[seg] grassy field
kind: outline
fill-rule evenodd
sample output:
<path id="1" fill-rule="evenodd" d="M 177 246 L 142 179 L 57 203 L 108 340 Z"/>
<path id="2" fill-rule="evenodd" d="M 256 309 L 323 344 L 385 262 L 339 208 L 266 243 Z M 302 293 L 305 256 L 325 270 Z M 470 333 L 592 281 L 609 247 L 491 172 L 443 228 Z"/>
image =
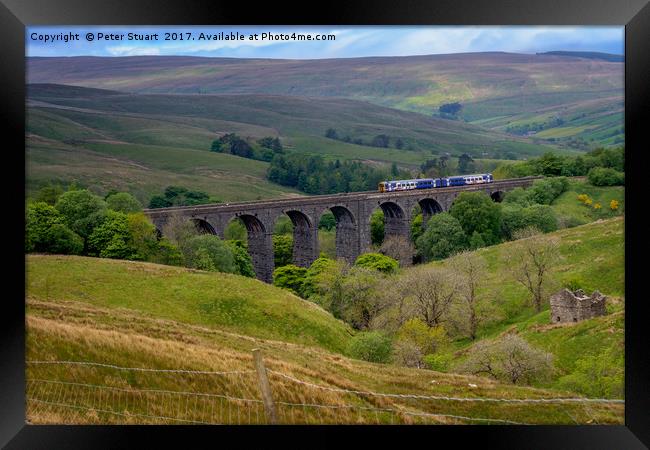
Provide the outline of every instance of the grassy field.
<path id="1" fill-rule="evenodd" d="M 106 364 L 110 367 L 73 364 L 28 364 L 28 420 L 32 423 L 265 423 L 252 362 L 251 349 L 260 348 L 264 353 L 280 423 L 508 423 L 622 423 L 622 405 L 561 403 L 539 404 L 390 397 L 344 392 L 340 389 L 398 394 L 476 398 L 525 398 L 532 399 L 576 396 L 572 392 L 505 385 L 482 378 L 368 363 L 345 358 L 338 350 L 350 335 L 346 327 L 318 308 L 279 289 L 236 276 L 199 272 L 144 263 L 73 257 L 32 255 L 27 257 L 27 361 L 80 361 Z M 215 374 L 193 373 L 146 372 L 120 367 L 232 372 Z"/>
<path id="2" fill-rule="evenodd" d="M 594 186 L 585 181 L 571 180 L 569 189 L 558 197 L 551 206 L 554 210 L 557 216 L 564 222 L 573 222 L 573 224 L 584 224 L 597 220 L 610 218 L 624 214 L 625 208 L 625 189 L 623 186 L 601 187 Z M 592 199 L 593 203 L 590 207 L 578 201 L 577 197 L 582 194 L 586 194 Z M 615 211 L 611 210 L 610 205 L 612 200 L 618 201 L 618 209 Z M 592 207 L 597 203 L 603 207 L 599 210 Z"/>

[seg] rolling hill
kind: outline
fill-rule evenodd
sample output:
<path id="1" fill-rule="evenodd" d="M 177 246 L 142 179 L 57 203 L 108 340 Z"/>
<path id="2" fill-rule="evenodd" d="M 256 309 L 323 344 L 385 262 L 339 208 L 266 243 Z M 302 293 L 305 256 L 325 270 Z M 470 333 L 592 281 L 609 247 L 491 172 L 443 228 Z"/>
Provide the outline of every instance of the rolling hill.
<path id="1" fill-rule="evenodd" d="M 252 362 L 251 350 L 258 347 L 263 351 L 281 423 L 415 423 L 444 424 L 467 423 L 622 423 L 623 407 L 619 404 L 591 404 L 588 409 L 577 403 L 535 403 L 475 401 L 451 401 L 446 398 L 546 399 L 576 397 L 572 392 L 500 384 L 489 379 L 363 362 L 345 357 L 341 351 L 350 336 L 347 327 L 316 306 L 278 288 L 235 275 L 203 272 L 146 263 L 66 256 L 31 255 L 27 257 L 27 353 L 28 403 L 27 420 L 32 423 L 265 423 Z M 379 396 L 362 392 L 416 395 L 416 397 Z"/>
<path id="2" fill-rule="evenodd" d="M 315 98 L 279 95 L 245 94 L 215 95 L 137 94 L 60 85 L 28 85 L 27 134 L 28 192 L 52 181 L 66 184 L 74 180 L 83 185 L 94 186 L 103 193 L 111 189 L 129 190 L 146 204 L 151 196 L 160 192 L 168 185 L 177 184 L 204 191 L 223 201 L 281 197 L 296 192 L 266 181 L 267 163 L 209 151 L 211 142 L 223 134 L 233 132 L 252 140 L 267 136 L 280 137 L 287 151 L 321 155 L 326 159 L 360 160 L 372 164 L 386 165 L 395 162 L 405 167 L 415 168 L 435 154 L 468 152 L 478 157 L 488 156 L 496 151 L 522 155 L 538 155 L 553 148 L 534 144 L 525 139 L 463 123 L 375 105 L 357 100 L 337 98 Z M 406 148 L 378 148 L 325 138 L 325 130 L 334 127 L 341 136 L 347 134 L 368 142 L 377 134 L 388 134 L 394 142 L 401 137 Z"/>
<path id="3" fill-rule="evenodd" d="M 211 94 L 257 94 L 314 97 L 336 97 L 361 100 L 379 105 L 431 115 L 444 103 L 459 102 L 464 106 L 460 116 L 465 120 L 488 128 L 502 131 L 525 122 L 539 127 L 546 123 L 543 129 L 562 128 L 559 133 L 538 135 L 538 139 L 566 143 L 571 138 L 582 138 L 588 143 L 611 145 L 622 142 L 623 62 L 582 53 L 556 52 L 533 55 L 496 52 L 464 54 L 305 60 L 255 59 L 151 56 L 103 58 L 99 57 L 27 58 L 27 77 L 29 83 L 55 83 L 142 93 Z M 548 116 L 561 119 L 561 125 L 548 120 Z"/>

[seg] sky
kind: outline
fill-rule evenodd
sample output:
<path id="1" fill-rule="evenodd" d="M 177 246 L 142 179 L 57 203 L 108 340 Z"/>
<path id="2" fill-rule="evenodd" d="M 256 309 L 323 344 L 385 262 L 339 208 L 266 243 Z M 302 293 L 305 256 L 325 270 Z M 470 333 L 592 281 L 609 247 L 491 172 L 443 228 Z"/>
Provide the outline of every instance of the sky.
<path id="1" fill-rule="evenodd" d="M 110 56 L 163 55 L 178 55 L 214 57 L 310 59 L 379 56 L 399 56 L 494 51 L 521 53 L 533 53 L 558 50 L 571 51 L 592 51 L 624 55 L 624 27 L 594 26 L 390 26 L 301 26 L 291 27 L 269 26 L 195 26 L 133 27 L 115 26 L 35 26 L 26 29 L 26 56 Z M 262 38 L 262 33 L 289 36 L 293 33 L 305 35 L 333 35 L 336 39 L 303 41 Z M 200 33 L 215 35 L 221 32 L 244 35 L 245 40 L 199 39 Z M 128 33 L 147 35 L 159 34 L 156 40 L 129 40 Z M 182 34 L 183 40 L 164 40 L 165 32 Z M 122 35 L 122 40 L 98 39 L 98 32 L 107 35 Z M 72 34 L 78 34 L 79 40 L 65 42 L 60 38 Z M 87 33 L 92 33 L 93 41 L 86 40 Z M 257 39 L 248 38 L 257 33 Z"/>

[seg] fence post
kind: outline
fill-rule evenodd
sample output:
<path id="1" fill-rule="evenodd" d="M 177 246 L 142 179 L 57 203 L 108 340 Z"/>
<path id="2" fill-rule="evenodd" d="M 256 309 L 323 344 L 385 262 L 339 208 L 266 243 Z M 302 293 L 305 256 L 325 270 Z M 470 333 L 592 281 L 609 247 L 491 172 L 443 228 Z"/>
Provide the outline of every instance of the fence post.
<path id="1" fill-rule="evenodd" d="M 252 349 L 256 369 L 265 410 L 265 414 L 270 424 L 277 424 L 277 418 L 272 396 L 270 384 L 267 377 L 267 374 L 262 355 L 260 349 Z"/>

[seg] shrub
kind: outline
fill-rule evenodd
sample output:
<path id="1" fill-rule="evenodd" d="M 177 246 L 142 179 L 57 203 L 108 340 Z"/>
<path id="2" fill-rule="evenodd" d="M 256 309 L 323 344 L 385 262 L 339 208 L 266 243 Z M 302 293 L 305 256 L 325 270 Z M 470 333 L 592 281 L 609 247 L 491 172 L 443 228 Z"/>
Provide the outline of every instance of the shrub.
<path id="1" fill-rule="evenodd" d="M 457 370 L 477 375 L 488 375 L 498 380 L 510 382 L 514 384 L 528 384 L 546 379 L 550 376 L 553 370 L 552 359 L 552 354 L 543 351 L 535 348 L 518 335 L 508 334 L 501 338 L 493 341 L 480 341 L 471 348 L 467 359 L 457 367 Z"/>
<path id="2" fill-rule="evenodd" d="M 613 212 L 614 211 L 618 210 L 619 206 L 619 202 L 617 200 L 613 199 L 610 203 L 610 208 Z"/>
<path id="3" fill-rule="evenodd" d="M 377 209 L 371 214 L 370 225 L 371 240 L 372 244 L 376 245 L 380 245 L 383 241 L 385 232 L 385 217 L 383 212 L 381 209 Z"/>
<path id="4" fill-rule="evenodd" d="M 385 273 L 392 273 L 396 272 L 399 266 L 398 262 L 394 259 L 380 253 L 365 253 L 358 257 L 355 262 L 355 266 L 363 267 Z"/>
<path id="5" fill-rule="evenodd" d="M 560 195 L 568 189 L 569 183 L 565 177 L 554 177 L 538 180 L 536 180 L 533 185 L 528 189 L 529 193 L 529 197 L 532 202 L 545 205 L 549 205 Z"/>
<path id="6" fill-rule="evenodd" d="M 379 332 L 374 331 L 372 332 L 363 332 L 359 333 L 350 340 L 347 349 L 347 354 L 354 358 L 371 362 L 386 363 L 390 361 L 392 347 L 392 343 L 390 338 Z"/>
<path id="7" fill-rule="evenodd" d="M 273 275 L 273 285 L 290 290 L 299 296 L 303 296 L 302 290 L 307 269 L 290 264 L 275 269 Z"/>
<path id="8" fill-rule="evenodd" d="M 448 343 L 447 336 L 444 326 L 438 325 L 430 328 L 426 323 L 419 318 L 412 318 L 404 323 L 397 332 L 397 341 L 409 341 L 415 344 L 419 349 L 422 355 L 434 353 L 438 351 Z"/>
<path id="9" fill-rule="evenodd" d="M 392 360 L 395 364 L 407 367 L 422 368 L 424 364 L 423 361 L 423 355 L 419 346 L 412 341 L 408 340 L 399 340 L 394 343 L 392 353 Z"/>
<path id="10" fill-rule="evenodd" d="M 34 251 L 41 252 L 45 252 L 49 251 L 50 240 L 49 231 L 54 224 L 62 224 L 63 219 L 58 210 L 44 202 L 31 203 L 27 206 L 25 242 L 25 250 L 28 252 Z"/>
<path id="11" fill-rule="evenodd" d="M 577 360 L 575 368 L 573 372 L 560 378 L 558 384 L 561 389 L 566 389 L 586 395 L 590 397 L 605 398 L 620 398 L 624 397 L 624 371 L 623 350 L 615 351 L 612 349 L 601 354 L 584 356 Z"/>
<path id="12" fill-rule="evenodd" d="M 611 168 L 595 167 L 590 170 L 587 176 L 590 183 L 595 186 L 611 186 L 624 185 L 624 180 L 625 176 L 624 173 Z"/>
<path id="13" fill-rule="evenodd" d="M 448 370 L 453 360 L 453 355 L 450 353 L 438 353 L 434 354 L 428 354 L 423 357 L 423 362 L 425 367 L 431 370 L 439 371 L 443 372 Z"/>

